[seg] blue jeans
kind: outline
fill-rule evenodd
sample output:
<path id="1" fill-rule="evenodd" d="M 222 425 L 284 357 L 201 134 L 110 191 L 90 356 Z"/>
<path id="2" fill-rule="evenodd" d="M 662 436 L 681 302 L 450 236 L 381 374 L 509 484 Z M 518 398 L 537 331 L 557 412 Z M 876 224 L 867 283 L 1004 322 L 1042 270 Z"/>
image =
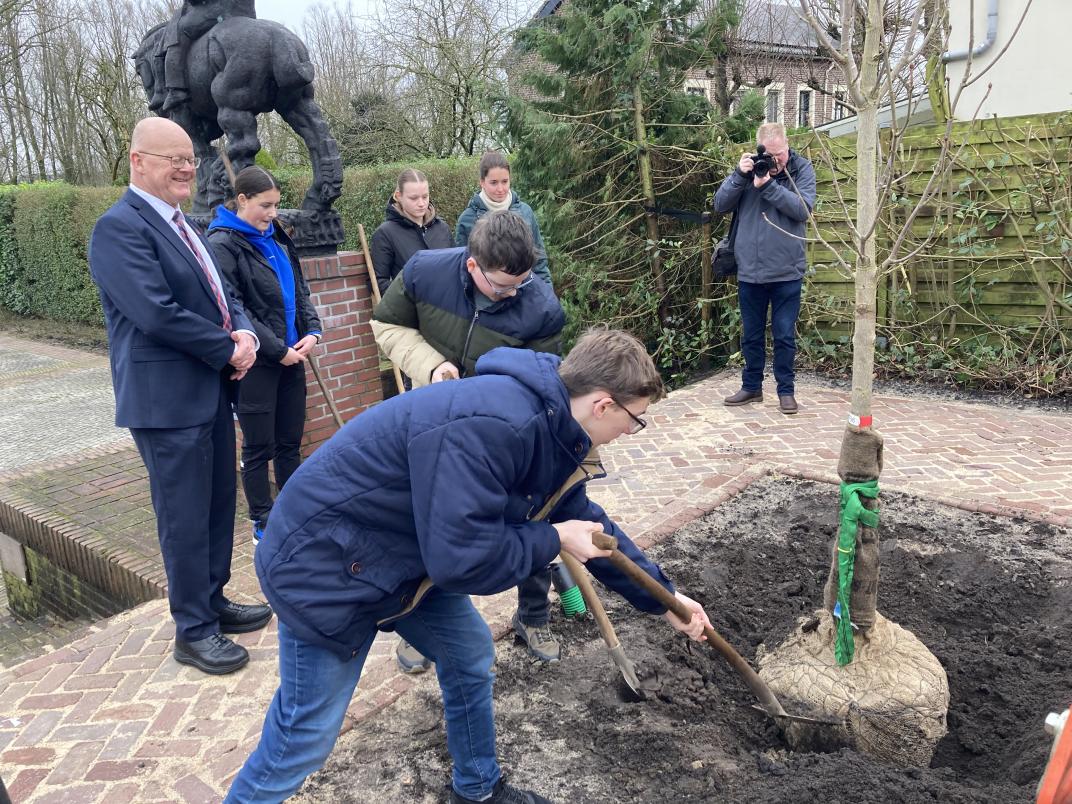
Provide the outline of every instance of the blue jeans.
<path id="1" fill-rule="evenodd" d="M 301 641 L 280 620 L 279 633 L 280 685 L 267 712 L 259 744 L 237 775 L 225 799 L 225 804 L 248 804 L 283 801 L 298 790 L 307 776 L 320 768 L 332 750 L 376 632 L 371 629 L 351 660 L 344 660 L 326 648 Z M 453 760 L 452 785 L 465 798 L 480 799 L 490 795 L 501 774 L 497 761 L 492 701 L 494 646 L 490 630 L 467 596 L 433 589 L 412 614 L 397 622 L 396 629 L 403 638 L 434 661 L 444 704 L 448 748 Z"/>
<path id="2" fill-rule="evenodd" d="M 794 365 L 796 348 L 795 329 L 801 302 L 802 280 L 765 283 L 738 282 L 738 294 L 742 325 L 741 348 L 745 363 L 742 375 L 742 389 L 753 392 L 761 391 L 765 364 L 765 336 L 769 308 L 773 346 L 773 371 L 777 384 L 778 396 L 794 394 Z"/>

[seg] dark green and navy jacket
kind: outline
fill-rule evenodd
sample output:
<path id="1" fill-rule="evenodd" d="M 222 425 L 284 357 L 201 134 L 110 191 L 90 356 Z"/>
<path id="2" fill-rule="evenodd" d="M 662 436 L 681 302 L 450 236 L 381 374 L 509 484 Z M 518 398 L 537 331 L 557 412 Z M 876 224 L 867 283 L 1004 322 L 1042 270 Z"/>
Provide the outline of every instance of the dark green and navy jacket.
<path id="1" fill-rule="evenodd" d="M 392 283 L 373 313 L 372 328 L 377 342 L 390 359 L 419 386 L 428 384 L 434 369 L 447 360 L 459 368 L 463 376 L 471 375 L 480 356 L 497 347 L 506 346 L 559 354 L 565 315 L 549 284 L 533 281 L 514 296 L 491 302 L 476 289 L 466 268 L 467 248 L 417 251 Z"/>

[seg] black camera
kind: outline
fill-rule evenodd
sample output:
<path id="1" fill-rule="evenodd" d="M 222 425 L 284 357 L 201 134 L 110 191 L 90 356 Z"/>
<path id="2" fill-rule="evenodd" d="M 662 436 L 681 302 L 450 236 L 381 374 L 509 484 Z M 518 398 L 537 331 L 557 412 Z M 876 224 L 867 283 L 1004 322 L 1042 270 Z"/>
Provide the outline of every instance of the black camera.
<path id="1" fill-rule="evenodd" d="M 771 170 L 775 167 L 775 162 L 774 158 L 771 154 L 767 153 L 764 145 L 758 143 L 757 148 L 757 153 L 752 157 L 753 165 L 753 175 L 757 177 L 763 177 L 768 175 Z"/>

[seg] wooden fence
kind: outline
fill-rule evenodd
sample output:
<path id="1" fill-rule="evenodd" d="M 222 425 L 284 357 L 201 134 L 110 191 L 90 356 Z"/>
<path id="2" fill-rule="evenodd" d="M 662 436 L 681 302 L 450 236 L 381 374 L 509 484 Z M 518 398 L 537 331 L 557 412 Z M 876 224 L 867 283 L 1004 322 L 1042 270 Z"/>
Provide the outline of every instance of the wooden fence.
<path id="1" fill-rule="evenodd" d="M 1072 112 L 1058 115 L 996 119 L 954 124 L 946 146 L 946 126 L 912 127 L 900 137 L 891 156 L 887 131 L 884 150 L 898 179 L 884 204 L 879 232 L 879 261 L 888 257 L 893 240 L 905 229 L 907 215 L 932 181 L 939 191 L 913 220 L 896 261 L 879 281 L 879 327 L 892 331 L 901 326 L 922 327 L 939 343 L 1000 332 L 1021 334 L 1029 339 L 1043 327 L 1072 334 Z M 815 215 L 817 233 L 809 235 L 809 264 L 815 269 L 807 288 L 804 322 L 832 340 L 852 334 L 853 274 L 838 265 L 837 253 L 851 266 L 856 255 L 845 213 L 855 216 L 855 134 L 833 140 L 816 135 L 800 146 L 817 168 L 818 194 Z"/>

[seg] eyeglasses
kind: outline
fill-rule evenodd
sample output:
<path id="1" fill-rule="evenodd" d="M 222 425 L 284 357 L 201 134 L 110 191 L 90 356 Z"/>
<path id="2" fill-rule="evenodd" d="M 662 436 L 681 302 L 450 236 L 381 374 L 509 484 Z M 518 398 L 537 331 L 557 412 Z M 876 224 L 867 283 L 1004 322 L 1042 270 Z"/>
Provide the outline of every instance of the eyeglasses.
<path id="1" fill-rule="evenodd" d="M 496 296 L 507 296 L 512 292 L 519 291 L 533 282 L 535 275 L 530 271 L 528 277 L 516 284 L 503 284 L 497 283 L 491 280 L 484 269 L 478 265 L 479 270 L 489 285 Z"/>
<path id="2" fill-rule="evenodd" d="M 154 156 L 169 160 L 173 169 L 178 170 L 182 169 L 188 165 L 195 169 L 199 168 L 202 161 L 201 157 L 171 156 L 149 152 L 139 151 L 140 154 Z"/>
<path id="3" fill-rule="evenodd" d="M 616 405 L 627 413 L 634 423 L 628 434 L 636 434 L 643 430 L 647 424 L 645 420 L 633 414 L 628 408 L 613 397 L 611 397 L 612 400 Z"/>

